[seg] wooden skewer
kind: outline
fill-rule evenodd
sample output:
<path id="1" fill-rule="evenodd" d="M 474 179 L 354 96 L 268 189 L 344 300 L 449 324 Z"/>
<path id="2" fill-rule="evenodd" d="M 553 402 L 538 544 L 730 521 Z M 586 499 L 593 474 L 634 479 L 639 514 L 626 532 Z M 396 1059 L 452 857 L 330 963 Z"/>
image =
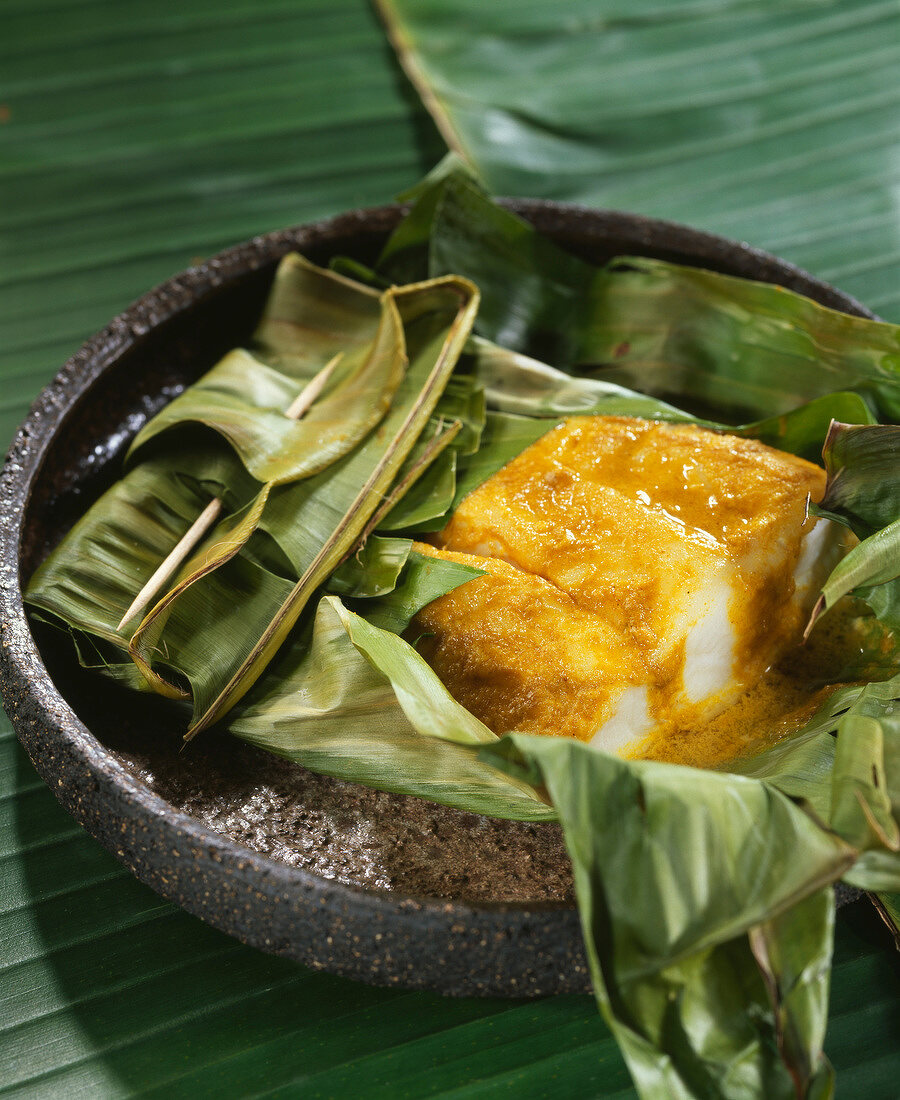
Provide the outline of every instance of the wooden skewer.
<path id="1" fill-rule="evenodd" d="M 298 395 L 285 412 L 285 416 L 289 419 L 298 420 L 302 418 L 321 393 L 342 357 L 342 353 L 339 352 L 315 375 Z"/>
<path id="2" fill-rule="evenodd" d="M 118 632 L 132 619 L 145 608 L 168 581 L 217 520 L 223 507 L 221 499 L 217 497 L 210 500 L 194 522 L 144 585 L 117 625 Z M 339 352 L 314 376 L 298 395 L 285 412 L 287 419 L 298 420 L 303 417 L 321 393 L 342 356 Z"/>
<path id="3" fill-rule="evenodd" d="M 125 624 L 149 603 L 152 598 L 164 585 L 179 567 L 217 519 L 222 509 L 222 502 L 220 498 L 212 498 L 185 534 L 144 585 L 118 624 L 117 630 L 121 630 Z"/>

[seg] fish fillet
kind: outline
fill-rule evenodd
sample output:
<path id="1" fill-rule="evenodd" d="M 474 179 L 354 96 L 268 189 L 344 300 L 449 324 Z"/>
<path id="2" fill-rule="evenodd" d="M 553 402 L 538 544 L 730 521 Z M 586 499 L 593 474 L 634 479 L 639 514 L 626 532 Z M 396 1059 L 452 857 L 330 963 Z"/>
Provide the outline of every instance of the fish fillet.
<path id="1" fill-rule="evenodd" d="M 564 421 L 466 497 L 432 546 L 421 550 L 479 566 L 487 573 L 423 608 L 413 625 L 421 650 L 453 695 L 497 733 L 509 730 L 572 736 L 624 755 L 631 755 L 649 735 L 710 719 L 735 701 L 797 640 L 820 585 L 840 553 L 840 537 L 833 525 L 806 517 L 807 499 L 821 497 L 826 475 L 819 467 L 756 442 L 695 427 L 616 417 L 577 417 Z"/>

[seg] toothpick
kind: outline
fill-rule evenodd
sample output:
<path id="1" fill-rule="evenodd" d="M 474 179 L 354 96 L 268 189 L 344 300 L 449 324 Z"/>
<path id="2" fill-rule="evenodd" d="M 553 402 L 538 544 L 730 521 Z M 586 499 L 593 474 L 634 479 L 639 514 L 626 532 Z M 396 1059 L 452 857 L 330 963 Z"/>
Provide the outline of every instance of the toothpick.
<path id="1" fill-rule="evenodd" d="M 223 507 L 222 500 L 216 496 L 209 502 L 191 526 L 141 589 L 117 626 L 118 631 L 148 605 L 173 575 L 217 520 Z M 315 375 L 298 395 L 285 412 L 286 419 L 300 420 L 320 395 L 342 356 L 339 352 Z"/>
<path id="2" fill-rule="evenodd" d="M 203 537 L 218 517 L 222 508 L 221 498 L 212 498 L 185 534 L 144 585 L 118 624 L 117 630 L 121 630 L 124 625 L 150 602 L 151 598 L 163 587 Z"/>
<path id="3" fill-rule="evenodd" d="M 322 392 L 343 354 L 338 352 L 309 382 L 286 410 L 285 415 L 288 419 L 298 420 L 302 418 Z"/>

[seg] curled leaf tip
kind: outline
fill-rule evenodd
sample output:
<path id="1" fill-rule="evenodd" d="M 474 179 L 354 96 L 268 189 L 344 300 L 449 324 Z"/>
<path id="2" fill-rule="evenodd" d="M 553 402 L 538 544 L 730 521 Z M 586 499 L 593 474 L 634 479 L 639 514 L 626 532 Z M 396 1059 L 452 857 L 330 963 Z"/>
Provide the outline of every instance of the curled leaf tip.
<path id="1" fill-rule="evenodd" d="M 818 598 L 811 613 L 810 618 L 804 630 L 802 638 L 804 643 L 807 641 L 814 626 L 825 609 L 825 597 L 823 592 Z"/>
<path id="2" fill-rule="evenodd" d="M 188 729 L 183 736 L 183 742 L 180 751 L 184 751 L 188 743 L 193 740 L 195 736 L 199 733 L 202 727 L 197 723 L 188 728 Z"/>
<path id="3" fill-rule="evenodd" d="M 823 459 L 826 459 L 828 454 L 834 445 L 835 438 L 853 425 L 842 422 L 832 417 L 823 443 L 822 452 Z"/>

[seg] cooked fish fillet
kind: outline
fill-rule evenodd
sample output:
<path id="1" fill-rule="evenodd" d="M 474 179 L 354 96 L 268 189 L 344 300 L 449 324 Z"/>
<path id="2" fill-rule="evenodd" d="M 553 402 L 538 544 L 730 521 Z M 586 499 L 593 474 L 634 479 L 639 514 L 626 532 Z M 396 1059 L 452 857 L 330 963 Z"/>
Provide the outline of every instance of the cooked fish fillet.
<path id="1" fill-rule="evenodd" d="M 626 755 L 664 728 L 708 719 L 735 701 L 797 639 L 819 586 L 840 552 L 834 527 L 805 517 L 808 496 L 817 499 L 824 490 L 825 472 L 814 465 L 751 440 L 688 426 L 614 417 L 583 417 L 566 420 L 466 497 L 428 552 L 472 562 L 488 572 L 424 608 L 413 627 L 425 635 L 420 648 L 453 694 L 491 728 L 573 736 Z"/>

